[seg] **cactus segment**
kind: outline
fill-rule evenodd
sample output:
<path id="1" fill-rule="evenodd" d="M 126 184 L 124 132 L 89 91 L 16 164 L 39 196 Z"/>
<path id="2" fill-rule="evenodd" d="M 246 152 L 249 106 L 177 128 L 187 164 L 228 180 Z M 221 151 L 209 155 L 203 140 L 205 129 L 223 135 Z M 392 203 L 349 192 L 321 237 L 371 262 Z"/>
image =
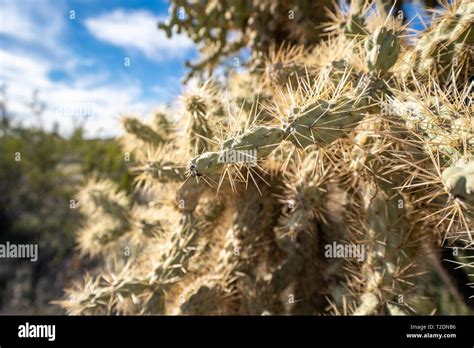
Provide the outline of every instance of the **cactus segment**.
<path id="1" fill-rule="evenodd" d="M 263 158 L 269 155 L 279 144 L 283 140 L 285 133 L 282 129 L 274 127 L 262 126 L 258 126 L 247 131 L 228 142 L 224 143 L 221 151 L 227 151 L 231 150 L 244 153 L 249 152 L 256 151 L 256 155 L 257 159 Z"/>
<path id="2" fill-rule="evenodd" d="M 305 148 L 313 144 L 327 145 L 347 134 L 363 119 L 364 113 L 354 107 L 355 103 L 349 100 L 344 101 L 340 101 L 340 106 L 333 105 L 324 101 L 319 101 L 309 106 L 303 110 L 299 110 L 293 115 L 289 115 L 290 122 L 285 130 L 293 144 L 298 147 Z"/>
<path id="3" fill-rule="evenodd" d="M 130 117 L 123 118 L 123 126 L 128 133 L 132 134 L 141 140 L 147 143 L 158 145 L 164 142 L 164 138 L 159 133 L 154 131 L 151 127 L 139 121 L 138 119 Z"/>
<path id="4" fill-rule="evenodd" d="M 190 162 L 189 167 L 189 171 L 192 176 L 214 175 L 219 173 L 222 168 L 224 167 L 225 163 L 219 160 L 221 153 L 217 152 L 207 152 L 193 158 Z"/>
<path id="5" fill-rule="evenodd" d="M 445 169 L 442 173 L 442 178 L 446 189 L 452 197 L 457 198 L 469 205 L 474 206 L 474 157 L 467 159 L 462 159 L 460 160 L 452 166 Z"/>
<path id="6" fill-rule="evenodd" d="M 384 27 L 378 27 L 366 40 L 364 45 L 367 56 L 366 61 L 369 71 L 377 73 L 382 75 L 388 72 L 388 71 L 397 61 L 400 50 L 400 45 L 396 36 L 393 32 Z"/>

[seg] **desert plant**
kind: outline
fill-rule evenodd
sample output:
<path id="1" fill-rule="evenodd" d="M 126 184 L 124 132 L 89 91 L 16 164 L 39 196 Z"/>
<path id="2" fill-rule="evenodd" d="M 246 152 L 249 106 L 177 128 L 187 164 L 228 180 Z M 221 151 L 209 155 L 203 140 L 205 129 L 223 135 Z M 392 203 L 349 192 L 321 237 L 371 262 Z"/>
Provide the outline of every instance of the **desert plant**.
<path id="1" fill-rule="evenodd" d="M 247 46 L 253 51 L 244 71 L 233 71 L 221 82 L 200 81 L 183 93 L 179 121 L 162 136 L 151 126 L 125 121 L 127 148 L 135 154 L 136 189 L 129 199 L 106 183 L 93 182 L 78 197 L 94 227 L 79 232 L 79 241 L 89 240 L 85 233 L 95 236 L 97 253 L 116 254 L 109 263 L 111 275 L 88 276 L 85 282 L 70 290 L 61 304 L 69 313 L 260 314 L 353 314 L 357 315 L 430 313 L 437 308 L 419 305 L 419 283 L 431 268 L 423 256 L 444 248 L 452 248 L 453 266 L 463 262 L 473 246 L 474 218 L 474 132 L 472 110 L 472 38 L 474 7 L 469 1 L 457 0 L 434 12 L 429 29 L 409 36 L 407 25 L 384 6 L 356 0 L 347 11 L 321 1 L 317 6 L 328 5 L 323 31 L 308 24 L 309 12 L 318 10 L 305 3 L 254 1 L 201 2 L 173 1 L 171 24 L 162 26 L 171 36 L 173 27 L 186 33 L 212 51 L 192 71 L 210 70 L 222 59 Z M 241 33 L 239 41 L 228 43 L 228 32 Z M 288 9 L 294 10 L 299 21 L 287 16 Z M 156 226 L 153 233 L 144 233 L 144 226 Z M 95 249 L 81 242 L 81 248 L 92 253 Z M 472 299 L 462 298 L 472 309 Z M 273 16 L 269 24 L 263 19 L 276 12 Z M 154 213 L 132 214 L 143 209 Z M 456 258 L 461 248 L 463 257 Z"/>

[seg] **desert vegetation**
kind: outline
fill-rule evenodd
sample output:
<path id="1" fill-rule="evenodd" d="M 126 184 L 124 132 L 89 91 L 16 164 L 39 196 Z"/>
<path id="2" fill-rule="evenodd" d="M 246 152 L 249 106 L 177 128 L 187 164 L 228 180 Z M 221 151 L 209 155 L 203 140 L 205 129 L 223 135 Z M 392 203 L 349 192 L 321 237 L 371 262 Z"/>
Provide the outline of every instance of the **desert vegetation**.
<path id="1" fill-rule="evenodd" d="M 413 30 L 402 9 L 388 2 L 353 1 L 345 6 L 328 1 L 291 1 L 237 0 L 200 2 L 172 0 L 169 21 L 158 26 L 169 34 L 186 33 L 199 47 L 200 59 L 190 64 L 182 94 L 171 107 L 156 112 L 147 123 L 132 115 L 123 118 L 124 134 L 118 139 L 134 180 L 134 189 L 127 193 L 110 179 L 91 177 L 76 196 L 78 206 L 85 218 L 76 238 L 80 255 L 101 260 L 102 264 L 68 289 L 59 303 L 69 314 L 160 314 L 277 315 L 282 314 L 389 315 L 469 313 L 473 307 L 474 169 L 474 123 L 472 98 L 474 2 L 461 0 L 425 5 L 431 15 L 424 30 Z"/>

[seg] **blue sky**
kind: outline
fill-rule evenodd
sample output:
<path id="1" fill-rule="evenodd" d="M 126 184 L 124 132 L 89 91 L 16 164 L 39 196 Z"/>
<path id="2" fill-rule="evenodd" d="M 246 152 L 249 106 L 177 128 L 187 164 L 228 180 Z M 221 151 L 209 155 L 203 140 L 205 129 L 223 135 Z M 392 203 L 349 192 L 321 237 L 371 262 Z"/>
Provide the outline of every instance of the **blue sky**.
<path id="1" fill-rule="evenodd" d="M 6 85 L 7 106 L 16 119 L 26 125 L 38 123 L 38 118 L 31 115 L 28 104 L 35 89 L 39 89 L 39 98 L 48 104 L 41 118 L 45 127 L 50 128 L 54 122 L 59 123 L 61 131 L 67 134 L 75 124 L 84 122 L 88 136 L 107 136 L 119 134 L 120 129 L 118 123 L 119 115 L 130 114 L 145 117 L 158 107 L 172 100 L 180 91 L 180 81 L 185 72 L 184 60 L 194 58 L 196 54 L 192 42 L 182 34 L 168 40 L 163 32 L 157 29 L 156 23 L 167 18 L 168 4 L 164 1 L 124 0 L 0 0 L 0 84 Z"/>

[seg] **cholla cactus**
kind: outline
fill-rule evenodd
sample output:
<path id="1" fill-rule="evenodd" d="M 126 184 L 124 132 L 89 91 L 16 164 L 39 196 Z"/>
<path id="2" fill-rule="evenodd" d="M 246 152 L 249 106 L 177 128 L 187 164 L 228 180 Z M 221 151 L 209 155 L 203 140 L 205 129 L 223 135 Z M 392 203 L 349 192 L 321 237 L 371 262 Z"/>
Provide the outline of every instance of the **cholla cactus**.
<path id="1" fill-rule="evenodd" d="M 455 78 L 460 82 L 465 82 L 469 77 L 467 70 L 472 68 L 473 53 L 472 48 L 474 44 L 474 33 L 472 29 L 474 18 L 474 3 L 467 1 L 462 1 L 452 4 L 446 4 L 444 10 L 434 20 L 430 29 L 421 35 L 415 50 L 416 54 L 416 63 L 418 71 L 422 74 L 435 74 L 441 82 L 445 82 L 449 75 L 462 75 Z"/>
<path id="2" fill-rule="evenodd" d="M 129 226 L 130 201 L 124 192 L 120 192 L 116 184 L 109 180 L 98 181 L 95 179 L 91 179 L 78 194 L 78 202 L 81 212 L 87 216 L 87 220 L 84 228 L 80 230 L 78 240 L 81 253 L 93 255 L 103 252 L 106 247 L 116 241 L 116 239 L 125 233 Z"/>
<path id="3" fill-rule="evenodd" d="M 305 0 L 278 1 L 256 0 L 249 0 L 241 1 L 229 0 L 223 1 L 213 0 L 204 2 L 180 1 L 173 1 L 170 9 L 171 17 L 167 23 L 160 23 L 159 27 L 165 30 L 169 36 L 173 35 L 173 31 L 184 32 L 199 45 L 203 58 L 197 63 L 186 63 L 191 69 L 190 76 L 198 72 L 205 70 L 210 73 L 224 58 L 238 56 L 241 49 L 248 46 L 252 48 L 252 65 L 261 66 L 263 55 L 267 54 L 270 46 L 276 43 L 278 46 L 287 42 L 295 44 L 315 44 L 319 39 L 322 31 L 319 24 L 326 19 L 326 8 L 333 8 L 333 2 L 328 0 L 317 1 Z M 232 32 L 239 35 L 232 36 Z"/>
<path id="4" fill-rule="evenodd" d="M 442 174 L 443 182 L 448 192 L 455 198 L 459 199 L 469 205 L 474 205 L 474 157 L 470 157 L 459 161 L 452 166 L 445 169 Z"/>
<path id="5" fill-rule="evenodd" d="M 124 120 L 123 150 L 131 152 L 136 185 L 129 197 L 119 192 L 110 181 L 91 181 L 79 194 L 80 207 L 86 215 L 85 228 L 78 232 L 81 253 L 103 257 L 107 270 L 69 289 L 61 304 L 70 314 L 336 314 L 357 315 L 433 313 L 433 305 L 421 305 L 418 298 L 426 294 L 418 285 L 433 268 L 424 255 L 438 255 L 441 248 L 462 249 L 462 256 L 452 253 L 452 266 L 473 267 L 468 257 L 474 248 L 474 128 L 471 75 L 473 19 L 470 1 L 456 0 L 435 12 L 429 28 L 412 37 L 387 3 L 355 1 L 347 12 L 327 2 L 256 1 L 173 2 L 170 25 L 161 25 L 172 35 L 174 29 L 185 32 L 203 46 L 204 58 L 191 72 L 210 71 L 224 58 L 247 46 L 253 51 L 249 63 L 240 71 L 234 71 L 216 83 L 212 79 L 188 85 L 177 106 L 178 112 L 160 111 L 149 125 L 131 117 Z M 331 24 L 313 22 L 324 4 Z M 466 281 L 462 292 L 472 290 L 472 281 Z M 174 125 L 166 114 L 180 115 Z M 466 305 L 474 308 L 468 296 L 463 297 Z M 237 33 L 235 41 L 229 41 L 229 32 Z"/>
<path id="6" fill-rule="evenodd" d="M 400 45 L 396 36 L 393 32 L 384 27 L 378 27 L 365 42 L 365 46 L 367 57 L 367 66 L 369 71 L 384 74 L 394 65 L 397 60 L 400 49 Z"/>

